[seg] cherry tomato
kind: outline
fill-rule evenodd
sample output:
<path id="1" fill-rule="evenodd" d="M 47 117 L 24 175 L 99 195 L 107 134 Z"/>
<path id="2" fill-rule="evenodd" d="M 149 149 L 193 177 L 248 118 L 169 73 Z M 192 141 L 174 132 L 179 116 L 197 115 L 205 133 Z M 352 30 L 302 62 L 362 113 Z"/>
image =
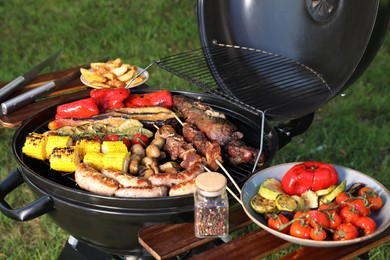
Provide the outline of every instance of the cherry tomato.
<path id="1" fill-rule="evenodd" d="M 117 134 L 107 134 L 105 138 L 106 141 L 118 141 L 119 139 L 119 135 Z"/>
<path id="2" fill-rule="evenodd" d="M 316 210 L 311 210 L 307 212 L 305 216 L 311 227 L 316 228 L 328 228 L 330 225 L 329 219 L 326 213 Z"/>
<path id="3" fill-rule="evenodd" d="M 338 226 L 342 223 L 342 219 L 339 214 L 333 213 L 335 214 L 328 214 L 328 216 L 330 224 L 329 228 L 334 229 L 332 230 L 336 230 Z"/>
<path id="4" fill-rule="evenodd" d="M 290 229 L 290 226 L 287 227 L 282 230 L 280 230 L 280 227 L 284 224 L 288 223 L 289 221 L 289 219 L 285 216 L 281 214 L 273 214 L 269 217 L 268 222 L 268 226 L 273 229 L 279 231 L 283 233 L 288 234 Z"/>
<path id="5" fill-rule="evenodd" d="M 327 236 L 327 235 L 324 229 L 320 228 L 311 228 L 310 233 L 310 238 L 314 240 L 321 241 L 325 240 Z"/>
<path id="6" fill-rule="evenodd" d="M 303 211 L 298 211 L 294 214 L 293 219 L 302 218 L 300 217 L 304 218 L 302 217 L 305 213 Z"/>
<path id="7" fill-rule="evenodd" d="M 339 206 L 340 210 L 343 208 L 348 206 L 348 203 L 350 199 L 350 197 L 346 192 L 342 192 L 336 196 L 336 202 Z"/>
<path id="8" fill-rule="evenodd" d="M 131 145 L 131 143 L 129 139 L 125 137 L 122 139 L 122 141 L 126 146 L 128 150 L 130 149 Z"/>
<path id="9" fill-rule="evenodd" d="M 293 222 L 290 228 L 290 235 L 296 237 L 305 239 L 309 239 L 310 238 L 310 234 L 311 228 L 310 226 L 305 220 L 301 219 L 299 220 L 295 220 L 297 221 Z"/>
<path id="10" fill-rule="evenodd" d="M 353 239 L 358 237 L 358 231 L 356 227 L 351 223 L 341 223 L 334 234 L 333 239 L 338 241 L 341 240 L 348 240 Z"/>
<path id="11" fill-rule="evenodd" d="M 352 223 L 360 217 L 359 213 L 353 209 L 352 209 L 348 207 L 344 207 L 340 212 L 340 216 L 342 220 L 342 222 Z"/>
<path id="12" fill-rule="evenodd" d="M 336 213 L 337 215 L 339 212 L 339 208 L 337 203 L 335 202 L 327 202 L 329 203 L 324 203 L 320 205 L 318 209 L 319 211 L 327 213 L 332 214 Z"/>
<path id="13" fill-rule="evenodd" d="M 380 196 L 378 196 L 378 195 L 373 188 L 367 186 L 362 188 L 358 191 L 358 196 L 360 196 L 364 197 L 368 200 L 370 208 L 370 209 L 375 210 L 382 208 L 383 202 Z"/>
<path id="14" fill-rule="evenodd" d="M 362 235 L 366 236 L 367 235 L 372 234 L 376 229 L 376 223 L 372 218 L 365 216 L 361 216 L 363 217 L 360 217 L 356 220 L 355 220 L 353 224 L 357 227 L 359 231 L 362 230 Z"/>
<path id="15" fill-rule="evenodd" d="M 136 144 L 140 144 L 144 146 L 145 147 L 148 143 L 148 137 L 145 135 L 143 135 L 139 133 L 136 134 L 135 133 L 132 139 L 131 138 L 131 143 L 132 145 Z"/>
<path id="16" fill-rule="evenodd" d="M 349 202 L 349 206 L 350 208 L 355 210 L 356 211 L 362 216 L 368 216 L 370 213 L 370 209 L 368 203 L 369 203 L 368 200 L 360 199 L 354 199 Z"/>

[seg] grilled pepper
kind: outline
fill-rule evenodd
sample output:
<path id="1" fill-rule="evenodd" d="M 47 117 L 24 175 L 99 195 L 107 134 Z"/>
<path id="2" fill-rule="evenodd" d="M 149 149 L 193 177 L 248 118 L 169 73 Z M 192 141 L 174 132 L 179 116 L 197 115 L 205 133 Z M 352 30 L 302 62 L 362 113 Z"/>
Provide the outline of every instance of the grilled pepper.
<path id="1" fill-rule="evenodd" d="M 289 169 L 282 179 L 282 185 L 283 189 L 287 194 L 292 195 L 300 195 L 304 192 L 308 190 L 316 191 L 318 190 L 325 189 L 337 184 L 338 180 L 338 174 L 335 168 L 331 165 L 326 163 L 316 162 L 304 162 L 295 165 Z"/>
<path id="2" fill-rule="evenodd" d="M 95 102 L 94 99 L 90 98 L 85 98 L 87 99 L 83 99 L 76 101 L 72 102 L 57 106 L 56 113 L 55 119 L 65 118 L 90 118 L 91 116 L 99 114 L 99 110 L 98 107 Z"/>
<path id="3" fill-rule="evenodd" d="M 125 106 L 128 107 L 140 107 L 155 106 L 159 106 L 167 108 L 170 108 L 172 105 L 172 96 L 170 92 L 166 90 L 160 90 L 158 91 L 145 94 L 131 94 L 125 101 Z"/>
<path id="4" fill-rule="evenodd" d="M 113 89 L 97 89 L 91 90 L 90 95 L 90 97 L 94 100 L 101 112 L 107 111 L 107 110 L 116 108 L 120 108 L 124 107 L 124 100 L 129 97 L 130 93 L 131 92 L 127 89 L 123 88 L 117 88 Z"/>

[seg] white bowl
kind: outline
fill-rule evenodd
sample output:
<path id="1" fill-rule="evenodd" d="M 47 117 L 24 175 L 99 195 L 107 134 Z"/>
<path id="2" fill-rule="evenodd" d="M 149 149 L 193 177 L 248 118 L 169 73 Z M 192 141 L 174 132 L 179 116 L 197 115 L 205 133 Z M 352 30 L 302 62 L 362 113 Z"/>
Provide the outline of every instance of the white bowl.
<path id="1" fill-rule="evenodd" d="M 373 188 L 383 200 L 383 205 L 381 209 L 372 212 L 370 216 L 376 221 L 377 225 L 376 231 L 369 235 L 350 240 L 340 241 L 318 241 L 294 237 L 277 231 L 272 229 L 267 226 L 267 222 L 264 216 L 254 211 L 250 205 L 250 201 L 257 192 L 261 184 L 266 178 L 273 177 L 281 180 L 284 174 L 293 166 L 299 162 L 288 163 L 270 167 L 256 173 L 243 185 L 241 199 L 243 203 L 244 210 L 251 220 L 262 228 L 276 236 L 296 244 L 315 247 L 333 247 L 349 245 L 367 240 L 379 234 L 387 229 L 390 224 L 390 194 L 387 188 L 374 179 L 358 171 L 341 166 L 333 165 L 337 170 L 339 177 L 339 183 L 343 180 L 347 180 L 347 187 L 356 182 L 361 182 Z"/>

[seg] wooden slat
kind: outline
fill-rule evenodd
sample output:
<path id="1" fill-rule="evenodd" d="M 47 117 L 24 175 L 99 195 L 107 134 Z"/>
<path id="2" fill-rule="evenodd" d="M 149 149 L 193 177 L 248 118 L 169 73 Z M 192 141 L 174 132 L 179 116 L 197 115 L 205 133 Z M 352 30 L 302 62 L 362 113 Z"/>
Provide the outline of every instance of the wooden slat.
<path id="1" fill-rule="evenodd" d="M 270 255 L 278 251 L 289 247 L 292 243 L 277 237 L 262 229 L 258 229 L 226 243 L 199 254 L 189 259 L 206 259 L 210 260 L 225 259 L 242 259 L 245 255 L 245 259 L 259 259 Z"/>
<path id="2" fill-rule="evenodd" d="M 200 239 L 194 236 L 194 225 L 192 221 L 191 223 L 173 224 L 160 224 L 142 228 L 139 232 L 139 243 L 153 256 L 157 259 L 168 259 L 192 249 L 208 243 L 215 239 Z M 238 208 L 230 212 L 230 220 L 229 224 L 230 232 L 233 232 L 253 223 L 241 208 Z"/>
<path id="3" fill-rule="evenodd" d="M 344 259 L 350 259 L 356 257 L 365 253 L 374 248 L 384 244 L 390 242 L 390 227 L 383 232 L 375 237 L 363 242 L 341 247 L 329 247 L 325 248 L 309 247 L 304 247 L 297 250 L 281 258 L 282 260 L 295 259 L 309 260 L 312 259 L 325 259 L 329 260 Z"/>

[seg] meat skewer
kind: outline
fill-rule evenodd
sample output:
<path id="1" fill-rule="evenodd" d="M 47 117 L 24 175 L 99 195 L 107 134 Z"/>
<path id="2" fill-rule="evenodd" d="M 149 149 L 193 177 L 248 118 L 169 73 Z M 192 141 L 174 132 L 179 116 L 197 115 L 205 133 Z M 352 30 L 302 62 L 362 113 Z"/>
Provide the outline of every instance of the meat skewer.
<path id="1" fill-rule="evenodd" d="M 219 145 L 224 147 L 229 157 L 229 161 L 233 164 L 251 163 L 255 165 L 259 152 L 259 150 L 247 146 L 241 139 L 243 136 L 242 132 L 237 131 L 235 126 L 225 118 L 222 114 L 215 111 L 210 107 L 199 102 L 194 101 L 182 96 L 173 96 L 173 108 L 181 112 L 184 117 L 186 122 L 197 127 L 201 131 L 205 134 L 210 141 L 216 141 Z M 261 157 L 258 161 L 258 166 L 262 166 L 264 163 L 264 157 L 261 153 Z"/>

